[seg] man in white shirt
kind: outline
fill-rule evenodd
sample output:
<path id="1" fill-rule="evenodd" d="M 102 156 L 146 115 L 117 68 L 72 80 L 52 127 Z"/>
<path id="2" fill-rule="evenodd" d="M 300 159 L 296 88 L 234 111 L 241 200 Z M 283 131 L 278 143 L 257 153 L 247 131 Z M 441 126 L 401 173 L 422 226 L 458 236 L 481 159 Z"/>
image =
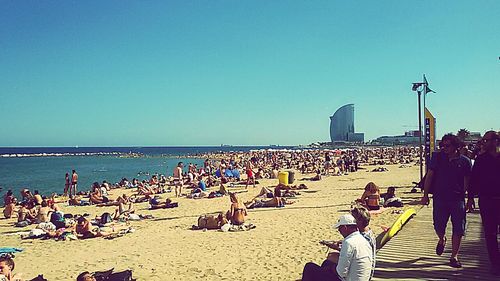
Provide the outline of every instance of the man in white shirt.
<path id="1" fill-rule="evenodd" d="M 370 280 L 371 276 L 373 256 L 373 252 L 369 242 L 360 234 L 357 227 L 355 218 L 350 214 L 346 214 L 341 216 L 337 223 L 333 226 L 344 236 L 335 272 L 328 269 L 312 263 L 308 263 L 304 268 L 302 279 L 303 281 L 316 280 L 329 280 L 352 281 L 366 281 Z"/>

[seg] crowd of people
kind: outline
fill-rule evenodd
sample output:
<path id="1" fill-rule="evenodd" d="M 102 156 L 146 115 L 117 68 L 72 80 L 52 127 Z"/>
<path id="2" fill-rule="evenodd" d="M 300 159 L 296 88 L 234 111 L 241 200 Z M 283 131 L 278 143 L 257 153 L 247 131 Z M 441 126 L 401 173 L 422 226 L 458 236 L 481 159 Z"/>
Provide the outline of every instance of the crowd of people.
<path id="1" fill-rule="evenodd" d="M 413 147 L 386 147 L 382 148 L 364 148 L 341 150 L 254 151 L 204 155 L 206 159 L 201 167 L 190 163 L 186 169 L 183 162 L 179 162 L 169 176 L 153 174 L 149 180 L 128 179 L 124 178 L 115 184 L 94 182 L 89 192 L 77 191 L 78 175 L 74 169 L 71 175 L 67 174 L 63 195 L 70 205 L 116 206 L 114 215 L 106 213 L 92 220 L 85 216 L 74 217 L 61 211 L 57 204 L 67 202 L 59 202 L 57 196 L 46 197 L 26 189 L 21 190 L 21 202 L 17 201 L 11 190 L 4 197 L 4 217 L 9 218 L 17 217 L 16 226 L 22 227 L 37 223 L 37 237 L 41 236 L 59 239 L 84 239 L 109 236 L 130 231 L 129 226 L 108 231 L 100 227 L 111 222 L 145 217 L 135 214 L 134 203 L 148 202 L 151 210 L 180 207 L 171 198 L 161 199 L 162 194 L 171 191 L 176 198 L 183 196 L 195 199 L 229 196 L 229 210 L 215 215 L 201 215 L 193 229 L 222 229 L 226 226 L 245 226 L 248 209 L 267 207 L 282 207 L 294 203 L 293 199 L 300 194 L 300 190 L 309 188 L 304 184 L 294 186 L 282 184 L 272 187 L 262 187 L 259 193 L 250 201 L 244 203 L 235 192 L 228 191 L 228 187 L 242 186 L 244 192 L 250 186 L 255 187 L 260 178 L 278 178 L 278 171 L 288 169 L 316 175 L 302 180 L 320 181 L 323 176 L 339 176 L 356 171 L 367 165 L 406 164 L 415 164 L 419 150 Z M 461 238 L 464 232 L 466 207 L 471 211 L 474 207 L 474 197 L 478 195 L 492 269 L 500 268 L 496 232 L 500 223 L 500 200 L 498 142 L 498 134 L 492 131 L 486 133 L 481 142 L 474 147 L 463 148 L 455 135 L 445 135 L 440 144 L 440 150 L 433 154 L 425 180 L 422 204 L 429 204 L 429 194 L 433 193 L 434 225 L 438 239 L 436 254 L 441 255 L 446 244 L 445 227 L 450 215 L 453 223 L 452 252 L 449 263 L 453 267 L 461 267 L 458 255 Z M 341 241 L 321 241 L 321 244 L 333 250 L 322 265 L 307 263 L 303 271 L 303 280 L 371 280 L 375 267 L 375 243 L 372 232 L 369 227 L 370 215 L 384 207 L 402 207 L 401 199 L 396 196 L 394 187 L 389 187 L 386 193 L 381 194 L 380 188 L 374 182 L 369 182 L 360 198 L 355 200 L 355 205 L 349 214 L 342 215 L 334 227 L 345 238 Z M 109 198 L 113 189 L 133 189 L 133 195 L 123 194 L 114 199 Z M 476 161 L 473 167 L 468 157 Z M 469 200 L 465 203 L 467 189 Z"/>

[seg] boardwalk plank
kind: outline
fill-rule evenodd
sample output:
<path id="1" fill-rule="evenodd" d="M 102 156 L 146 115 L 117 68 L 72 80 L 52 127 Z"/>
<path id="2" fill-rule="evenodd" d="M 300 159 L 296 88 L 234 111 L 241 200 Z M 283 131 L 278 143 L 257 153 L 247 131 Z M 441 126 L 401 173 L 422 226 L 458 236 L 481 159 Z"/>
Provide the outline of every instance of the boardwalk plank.
<path id="1" fill-rule="evenodd" d="M 451 268 L 448 264 L 449 256 L 451 252 L 451 223 L 447 228 L 448 241 L 443 256 L 435 256 L 435 248 L 437 241 L 433 228 L 431 207 L 424 207 L 419 210 L 417 216 L 408 222 L 406 226 L 391 240 L 381 249 L 377 253 L 377 267 L 373 280 L 423 280 L 437 281 L 446 280 L 460 281 L 465 280 L 500 280 L 489 273 L 489 263 L 481 227 L 481 221 L 478 213 L 467 214 L 467 231 L 462 243 L 461 251 L 459 257 L 464 268 L 459 269 Z"/>

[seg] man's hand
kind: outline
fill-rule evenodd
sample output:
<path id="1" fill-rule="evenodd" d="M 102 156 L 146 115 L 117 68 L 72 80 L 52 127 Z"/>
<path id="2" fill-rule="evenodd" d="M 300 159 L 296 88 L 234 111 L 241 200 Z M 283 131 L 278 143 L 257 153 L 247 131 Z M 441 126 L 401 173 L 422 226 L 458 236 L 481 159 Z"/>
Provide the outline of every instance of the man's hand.
<path id="1" fill-rule="evenodd" d="M 328 247 L 332 249 L 339 250 L 340 248 L 340 243 L 335 241 L 327 241 L 323 240 L 319 242 L 319 243 Z"/>
<path id="2" fill-rule="evenodd" d="M 474 199 L 468 199 L 467 203 L 466 208 L 468 212 L 473 212 L 474 210 L 474 206 L 475 204 Z"/>
<path id="3" fill-rule="evenodd" d="M 424 195 L 421 200 L 421 204 L 424 205 L 428 205 L 429 203 L 429 198 L 427 194 L 424 194 Z"/>

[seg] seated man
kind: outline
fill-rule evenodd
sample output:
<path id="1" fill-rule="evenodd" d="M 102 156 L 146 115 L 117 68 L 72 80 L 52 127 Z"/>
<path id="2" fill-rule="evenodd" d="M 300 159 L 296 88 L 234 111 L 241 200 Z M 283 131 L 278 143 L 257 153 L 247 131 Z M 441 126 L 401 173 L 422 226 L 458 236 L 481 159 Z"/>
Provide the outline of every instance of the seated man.
<path id="1" fill-rule="evenodd" d="M 358 230 L 357 223 L 354 217 L 350 214 L 346 214 L 341 216 L 339 220 L 334 226 L 341 234 L 344 237 L 337 263 L 332 262 L 327 266 L 320 266 L 310 262 L 305 265 L 302 278 L 303 281 L 314 280 L 369 280 L 371 276 L 373 261 L 373 249 L 368 241 L 362 236 Z"/>
<path id="2" fill-rule="evenodd" d="M 109 198 L 103 195 L 99 186 L 97 185 L 98 186 L 92 189 L 94 190 L 90 193 L 90 197 L 89 198 L 91 203 L 96 204 L 108 203 L 109 202 Z"/>
<path id="3" fill-rule="evenodd" d="M 0 256 L 0 281 L 19 281 L 23 280 L 20 275 L 14 275 L 13 273 L 14 267 L 15 269 L 15 264 L 13 259 L 9 257 L 2 256 L 1 258 Z"/>
<path id="4" fill-rule="evenodd" d="M 48 206 L 48 204 L 47 200 L 42 200 L 41 205 L 41 206 L 38 210 L 36 221 L 38 223 L 45 223 L 50 221 L 50 213 L 54 211 Z"/>
<path id="5" fill-rule="evenodd" d="M 33 211 L 34 210 L 26 208 L 27 203 L 26 202 L 22 202 L 21 201 L 20 206 L 18 213 L 18 223 L 26 222 L 28 224 L 35 222 L 36 216 Z"/>
<path id="6" fill-rule="evenodd" d="M 16 198 L 12 198 L 12 199 L 8 201 L 9 203 L 5 205 L 5 207 L 3 211 L 4 217 L 7 219 L 17 216 L 17 210 L 16 203 L 17 205 L 17 200 Z"/>

